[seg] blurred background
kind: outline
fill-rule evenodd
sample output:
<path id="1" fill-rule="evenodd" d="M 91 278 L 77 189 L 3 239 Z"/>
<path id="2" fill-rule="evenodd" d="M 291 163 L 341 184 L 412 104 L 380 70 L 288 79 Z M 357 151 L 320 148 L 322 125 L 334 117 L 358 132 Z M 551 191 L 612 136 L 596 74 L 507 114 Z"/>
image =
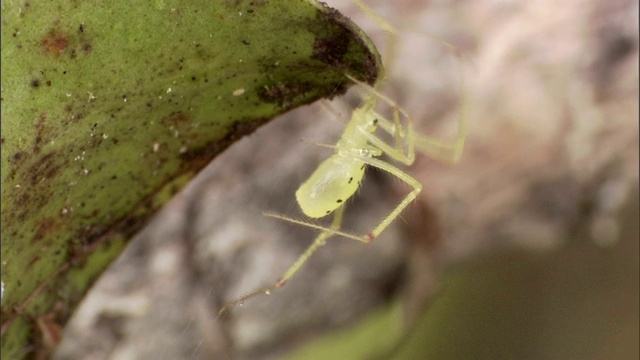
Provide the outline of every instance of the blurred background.
<path id="1" fill-rule="evenodd" d="M 401 30 L 391 42 L 378 25 L 348 1 L 328 1 L 364 28 L 388 56 L 388 84 L 382 91 L 413 115 L 415 125 L 422 133 L 453 139 L 462 107 L 469 127 L 462 162 L 452 166 L 421 155 L 407 171 L 424 185 L 424 192 L 374 243 L 368 245 L 333 237 L 285 287 L 269 296 L 255 297 L 220 318 L 216 313 L 225 301 L 276 281 L 314 239 L 314 231 L 261 215 L 262 210 L 297 216 L 295 190 L 331 151 L 299 141 L 336 143 L 345 123 L 318 104 L 292 111 L 235 144 L 206 169 L 135 238 L 120 259 L 101 278 L 67 328 L 56 359 L 638 359 L 639 318 L 638 89 L 638 1 L 626 0 L 517 1 L 513 0 L 452 1 L 365 1 L 378 13 Z M 355 198 L 347 204 L 344 228 L 365 233 L 378 223 L 411 189 L 388 174 L 370 170 Z M 361 100 L 356 92 L 331 102 L 345 119 Z M 460 49 L 461 60 L 425 33 L 442 38 Z M 457 61 L 462 62 L 465 83 L 461 91 Z"/>

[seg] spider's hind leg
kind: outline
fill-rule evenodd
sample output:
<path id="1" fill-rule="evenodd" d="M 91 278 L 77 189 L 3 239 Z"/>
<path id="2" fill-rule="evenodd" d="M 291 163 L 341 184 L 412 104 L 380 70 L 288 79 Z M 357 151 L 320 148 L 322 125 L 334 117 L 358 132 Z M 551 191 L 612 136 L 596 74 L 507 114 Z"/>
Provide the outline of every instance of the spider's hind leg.
<path id="1" fill-rule="evenodd" d="M 329 227 L 312 226 L 322 230 L 309 246 L 273 285 L 256 290 L 234 299 L 226 302 L 218 312 L 218 316 L 224 315 L 232 308 L 238 305 L 242 305 L 247 300 L 259 295 L 269 295 L 274 291 L 284 287 L 289 280 L 296 274 L 313 254 L 320 248 L 325 245 L 327 239 L 335 235 L 340 235 L 345 236 L 346 233 L 338 230 L 342 222 L 344 206 L 340 206 L 334 213 L 334 217 Z M 282 215 L 270 213 L 265 213 L 264 215 L 277 218 L 291 222 L 302 223 L 295 220 Z M 311 224 L 301 223 L 308 226 Z"/>

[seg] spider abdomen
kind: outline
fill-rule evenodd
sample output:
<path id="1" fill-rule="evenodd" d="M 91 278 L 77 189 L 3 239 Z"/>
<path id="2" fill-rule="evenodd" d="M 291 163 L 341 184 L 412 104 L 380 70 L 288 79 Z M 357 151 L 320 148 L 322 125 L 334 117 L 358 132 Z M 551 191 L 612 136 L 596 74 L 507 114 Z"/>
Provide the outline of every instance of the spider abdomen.
<path id="1" fill-rule="evenodd" d="M 301 209 L 305 215 L 311 218 L 319 218 L 328 215 L 340 206 L 356 192 L 364 175 L 365 164 L 354 157 L 335 154 L 322 162 L 312 175 L 300 187 L 296 192 L 296 198 Z"/>

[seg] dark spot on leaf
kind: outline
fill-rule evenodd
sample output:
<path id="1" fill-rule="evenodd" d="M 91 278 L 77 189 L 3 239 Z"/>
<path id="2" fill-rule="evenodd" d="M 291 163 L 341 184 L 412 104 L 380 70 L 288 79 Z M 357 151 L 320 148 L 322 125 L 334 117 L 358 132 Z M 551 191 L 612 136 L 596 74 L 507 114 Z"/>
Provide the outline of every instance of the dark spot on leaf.
<path id="1" fill-rule="evenodd" d="M 40 80 L 38 79 L 32 79 L 30 85 L 34 88 L 38 88 L 40 85 Z"/>
<path id="2" fill-rule="evenodd" d="M 11 156 L 10 161 L 10 162 L 12 166 L 11 170 L 9 174 L 9 178 L 14 179 L 16 174 L 21 167 L 27 159 L 28 155 L 28 153 L 23 151 L 18 151 Z"/>
<path id="3" fill-rule="evenodd" d="M 68 47 L 69 41 L 67 36 L 59 31 L 51 29 L 47 34 L 41 42 L 42 46 L 48 54 L 57 57 Z"/>
<path id="4" fill-rule="evenodd" d="M 354 48 L 365 49 L 369 47 L 364 42 L 359 30 L 349 20 L 336 10 L 331 9 L 319 13 L 319 16 L 323 17 L 323 22 L 329 22 L 334 25 L 329 34 L 322 35 L 318 35 L 313 46 L 312 58 L 320 61 L 332 67 L 342 69 L 351 69 L 352 74 L 361 74 L 369 84 L 373 84 L 378 76 L 379 68 L 373 51 L 363 51 L 366 55 L 366 59 L 358 59 L 347 55 L 353 53 Z M 356 40 L 356 44 L 351 42 Z"/>
<path id="5" fill-rule="evenodd" d="M 35 125 L 36 136 L 35 137 L 33 147 L 33 153 L 39 153 L 45 137 L 47 134 L 47 130 L 45 124 L 46 119 L 47 121 L 47 115 L 43 113 L 39 116 L 38 122 Z"/>
<path id="6" fill-rule="evenodd" d="M 340 66 L 343 62 L 343 58 L 347 52 L 349 43 L 349 39 L 346 33 L 341 32 L 329 37 L 319 38 L 314 42 L 313 49 L 312 58 L 319 60 L 333 67 Z"/>
<path id="7" fill-rule="evenodd" d="M 190 119 L 188 115 L 183 112 L 179 111 L 174 111 L 176 112 L 172 112 L 167 116 L 161 119 L 161 122 L 166 125 L 171 126 L 177 126 L 181 124 L 187 123 Z"/>
<path id="8" fill-rule="evenodd" d="M 31 197 L 29 192 L 23 192 L 18 196 L 16 197 L 15 204 L 16 205 L 18 209 L 24 209 L 30 206 L 29 205 L 29 204 Z"/>
<path id="9" fill-rule="evenodd" d="M 40 181 L 53 178 L 60 170 L 63 165 L 56 161 L 56 157 L 52 152 L 43 156 L 37 160 L 34 164 L 30 166 L 27 172 L 29 179 L 30 184 L 33 186 L 37 185 Z"/>
<path id="10" fill-rule="evenodd" d="M 258 92 L 258 96 L 262 101 L 278 105 L 280 107 L 287 108 L 291 107 L 297 98 L 304 97 L 307 91 L 313 88 L 312 84 L 306 83 L 290 84 L 278 83 L 273 85 L 268 85 L 260 88 Z"/>
<path id="11" fill-rule="evenodd" d="M 46 217 L 39 221 L 39 222 L 36 226 L 36 230 L 31 242 L 33 244 L 47 238 L 47 234 L 51 232 L 56 228 L 58 224 L 55 218 L 50 217 Z"/>

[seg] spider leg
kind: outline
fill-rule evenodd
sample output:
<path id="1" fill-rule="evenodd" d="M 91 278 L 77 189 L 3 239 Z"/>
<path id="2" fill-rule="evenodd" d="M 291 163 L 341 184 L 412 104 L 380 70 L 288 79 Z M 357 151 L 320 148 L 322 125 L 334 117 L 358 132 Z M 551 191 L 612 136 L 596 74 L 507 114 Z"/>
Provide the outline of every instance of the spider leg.
<path id="1" fill-rule="evenodd" d="M 406 183 L 412 187 L 412 189 L 398 205 L 377 225 L 365 236 L 372 240 L 376 238 L 381 233 L 393 222 L 410 203 L 414 201 L 423 188 L 422 184 L 410 175 L 398 168 L 388 163 L 376 158 L 362 158 L 361 160 L 368 165 L 376 167 L 393 175 Z"/>
<path id="2" fill-rule="evenodd" d="M 385 62 L 386 63 L 385 68 L 391 68 L 397 53 L 396 48 L 397 41 L 396 41 L 398 30 L 390 23 L 376 13 L 361 0 L 352 0 L 355 5 L 361 9 L 363 13 L 378 23 L 381 29 L 386 32 L 387 38 L 384 56 Z M 386 71 L 383 69 L 376 84 L 376 88 L 384 82 L 386 78 Z"/>
<path id="3" fill-rule="evenodd" d="M 343 216 L 344 206 L 340 206 L 334 213 L 334 218 L 329 228 L 320 228 L 323 230 L 313 241 L 305 251 L 273 285 L 255 290 L 242 296 L 226 302 L 218 312 L 218 316 L 224 315 L 233 307 L 244 303 L 248 299 L 258 295 L 268 295 L 272 292 L 283 287 L 300 269 L 313 254 L 320 248 L 325 245 L 328 238 L 337 234 L 344 236 L 347 234 L 340 231 L 337 232 L 334 230 L 340 228 Z M 266 214 L 269 216 L 281 218 L 287 220 L 287 218 L 276 214 Z"/>
<path id="4" fill-rule="evenodd" d="M 457 63 L 459 78 L 459 85 L 460 103 L 458 117 L 458 127 L 456 137 L 453 141 L 448 141 L 418 133 L 414 135 L 415 147 L 420 151 L 437 160 L 449 163 L 454 164 L 460 161 L 464 146 L 467 132 L 466 115 L 467 97 L 465 85 L 464 72 L 461 61 L 458 59 Z"/>

